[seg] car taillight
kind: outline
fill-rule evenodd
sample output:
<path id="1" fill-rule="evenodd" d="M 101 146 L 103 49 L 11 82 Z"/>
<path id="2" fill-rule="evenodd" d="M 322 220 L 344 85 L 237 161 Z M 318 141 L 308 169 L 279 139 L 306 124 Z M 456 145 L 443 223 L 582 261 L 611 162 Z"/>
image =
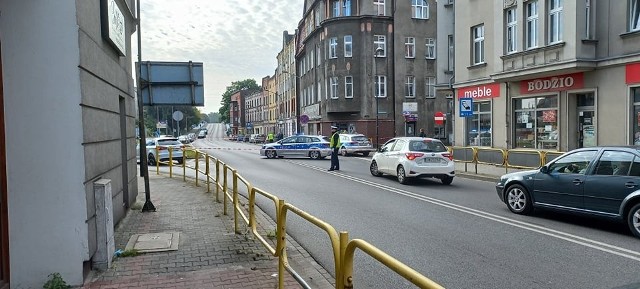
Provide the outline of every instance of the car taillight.
<path id="1" fill-rule="evenodd" d="M 349 144 L 353 145 L 357 145 L 358 143 L 359 142 L 351 141 L 353 142 L 349 142 Z"/>
<path id="2" fill-rule="evenodd" d="M 156 148 L 160 151 L 165 150 L 167 150 L 167 147 L 159 146 Z"/>
<path id="3" fill-rule="evenodd" d="M 406 158 L 409 160 L 413 160 L 417 158 L 421 157 L 425 154 L 421 153 L 405 153 Z"/>
<path id="4" fill-rule="evenodd" d="M 453 155 L 449 153 L 443 153 L 442 156 L 448 158 L 451 162 L 453 159 Z"/>

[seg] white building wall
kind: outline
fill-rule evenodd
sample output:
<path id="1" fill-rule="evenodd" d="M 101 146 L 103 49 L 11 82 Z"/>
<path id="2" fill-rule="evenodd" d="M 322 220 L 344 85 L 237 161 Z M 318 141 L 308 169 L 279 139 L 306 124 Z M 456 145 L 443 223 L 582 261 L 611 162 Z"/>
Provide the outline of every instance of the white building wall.
<path id="1" fill-rule="evenodd" d="M 80 81 L 78 67 L 79 62 L 78 31 L 75 0 L 39 1 L 1 0 L 0 5 L 0 39 L 2 47 L 7 155 L 7 163 L 11 282 L 12 288 L 41 288 L 50 273 L 59 272 L 67 283 L 77 285 L 82 283 L 82 263 L 87 250 L 86 204 L 83 180 L 85 166 L 82 143 L 82 126 Z"/>

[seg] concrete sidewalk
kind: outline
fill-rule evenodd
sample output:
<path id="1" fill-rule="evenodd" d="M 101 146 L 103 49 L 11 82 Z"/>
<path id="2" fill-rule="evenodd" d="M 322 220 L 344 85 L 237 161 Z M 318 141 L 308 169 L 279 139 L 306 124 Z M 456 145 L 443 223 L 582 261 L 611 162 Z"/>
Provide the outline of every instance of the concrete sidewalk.
<path id="1" fill-rule="evenodd" d="M 152 201 L 158 211 L 142 213 L 140 209 L 144 203 L 144 182 L 142 178 L 138 179 L 139 193 L 137 204 L 116 227 L 115 232 L 116 249 L 124 250 L 131 236 L 136 234 L 170 232 L 180 232 L 179 250 L 140 254 L 136 256 L 115 258 L 111 268 L 105 271 L 92 271 L 82 288 L 277 288 L 278 259 L 270 254 L 264 246 L 250 234 L 238 235 L 234 233 L 232 204 L 228 206 L 228 216 L 223 215 L 223 204 L 215 202 L 215 193 L 206 193 L 206 188 L 196 187 L 193 180 L 182 181 L 182 177 L 170 179 L 168 175 L 160 175 L 150 172 L 150 188 Z M 291 238 L 287 238 L 287 251 L 290 264 L 305 280 L 313 288 L 335 288 L 335 279 L 325 270 L 298 244 Z M 275 232 L 275 222 L 259 211 L 256 215 L 262 236 L 267 236 L 267 232 Z M 290 274 L 286 273 L 285 288 L 302 288 Z M 272 246 L 275 247 L 275 238 Z"/>

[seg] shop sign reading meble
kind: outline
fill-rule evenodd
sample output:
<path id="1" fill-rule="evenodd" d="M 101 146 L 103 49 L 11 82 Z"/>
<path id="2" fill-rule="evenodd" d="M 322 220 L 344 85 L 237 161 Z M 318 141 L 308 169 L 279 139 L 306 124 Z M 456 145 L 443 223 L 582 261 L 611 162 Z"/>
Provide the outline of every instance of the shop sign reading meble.
<path id="1" fill-rule="evenodd" d="M 114 46 L 121 56 L 125 56 L 126 48 L 126 39 L 125 20 L 124 16 L 115 0 L 102 0 L 101 12 L 102 32 L 103 37 L 113 46 Z"/>
<path id="2" fill-rule="evenodd" d="M 565 91 L 567 90 L 580 89 L 584 87 L 584 73 L 574 73 L 565 75 L 542 78 L 522 81 L 520 84 L 520 94 L 528 94 L 546 92 Z"/>

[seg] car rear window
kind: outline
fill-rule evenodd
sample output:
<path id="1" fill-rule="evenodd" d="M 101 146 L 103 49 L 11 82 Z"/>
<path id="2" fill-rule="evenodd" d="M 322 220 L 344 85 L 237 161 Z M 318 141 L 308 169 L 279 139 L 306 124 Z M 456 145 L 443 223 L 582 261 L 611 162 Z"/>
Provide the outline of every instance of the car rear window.
<path id="1" fill-rule="evenodd" d="M 369 140 L 364 136 L 353 136 L 352 139 L 352 141 L 362 142 L 367 141 Z"/>
<path id="2" fill-rule="evenodd" d="M 179 140 L 172 139 L 169 139 L 165 140 L 158 140 L 158 145 L 180 145 L 183 144 L 178 141 Z"/>
<path id="3" fill-rule="evenodd" d="M 447 151 L 447 149 L 442 142 L 435 140 L 431 140 L 425 139 L 427 140 L 419 141 L 411 141 L 409 145 L 409 147 L 410 151 L 427 152 L 443 152 Z"/>

